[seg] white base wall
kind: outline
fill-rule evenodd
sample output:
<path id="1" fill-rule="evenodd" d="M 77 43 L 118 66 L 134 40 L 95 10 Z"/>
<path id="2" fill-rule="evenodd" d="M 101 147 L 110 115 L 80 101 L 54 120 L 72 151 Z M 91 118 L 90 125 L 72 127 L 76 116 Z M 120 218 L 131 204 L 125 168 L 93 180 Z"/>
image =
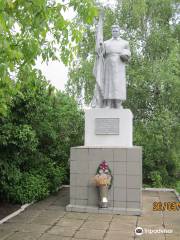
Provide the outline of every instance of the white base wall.
<path id="1" fill-rule="evenodd" d="M 95 108 L 93 109 L 85 110 L 85 146 L 93 146 L 100 147 L 98 146 L 119 147 L 132 147 L 133 145 L 133 116 L 132 112 L 128 109 L 123 109 L 99 108 Z"/>

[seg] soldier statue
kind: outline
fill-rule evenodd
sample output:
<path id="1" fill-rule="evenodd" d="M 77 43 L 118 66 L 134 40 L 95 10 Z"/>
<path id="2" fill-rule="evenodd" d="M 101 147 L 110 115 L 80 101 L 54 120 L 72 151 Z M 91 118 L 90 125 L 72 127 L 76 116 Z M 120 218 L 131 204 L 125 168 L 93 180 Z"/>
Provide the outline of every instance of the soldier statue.
<path id="1" fill-rule="evenodd" d="M 96 38 L 96 59 L 93 72 L 96 79 L 96 84 L 94 92 L 94 96 L 91 103 L 91 107 L 100 108 L 106 107 L 111 108 L 121 108 L 122 101 L 126 100 L 126 81 L 125 66 L 128 62 L 130 58 L 131 54 L 128 41 L 124 40 L 125 39 L 120 38 L 120 28 L 117 24 L 112 26 L 112 38 L 106 41 L 103 41 L 103 24 L 102 15 L 100 15 L 99 22 L 97 27 Z"/>

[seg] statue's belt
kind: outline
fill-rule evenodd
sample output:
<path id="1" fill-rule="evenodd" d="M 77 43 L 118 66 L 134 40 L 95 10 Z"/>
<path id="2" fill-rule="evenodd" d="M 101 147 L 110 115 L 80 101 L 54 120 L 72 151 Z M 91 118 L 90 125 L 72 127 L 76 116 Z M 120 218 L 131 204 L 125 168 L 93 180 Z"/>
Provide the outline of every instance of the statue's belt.
<path id="1" fill-rule="evenodd" d="M 107 53 L 106 55 L 107 57 L 112 56 L 120 56 L 122 54 L 120 53 Z"/>

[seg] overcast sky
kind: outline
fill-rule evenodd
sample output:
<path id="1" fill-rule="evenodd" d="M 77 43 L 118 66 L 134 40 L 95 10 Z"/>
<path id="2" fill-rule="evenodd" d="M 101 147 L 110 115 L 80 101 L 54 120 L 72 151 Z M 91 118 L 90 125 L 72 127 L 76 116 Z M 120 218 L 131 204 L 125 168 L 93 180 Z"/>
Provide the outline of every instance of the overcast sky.
<path id="1" fill-rule="evenodd" d="M 49 64 L 43 63 L 42 64 L 40 59 L 38 59 L 36 64 L 38 68 L 42 71 L 43 74 L 46 78 L 48 80 L 52 83 L 53 86 L 60 90 L 64 90 L 65 86 L 66 83 L 68 78 L 67 73 L 68 75 L 68 71 L 67 67 L 65 67 L 63 63 L 56 61 L 51 61 L 47 63 Z M 72 19 L 75 14 L 72 10 L 71 8 L 69 11 L 65 13 L 64 17 L 70 19 Z M 112 4 L 116 2 L 116 0 L 102 0 L 100 1 L 106 4 Z"/>
<path id="2" fill-rule="evenodd" d="M 46 79 L 50 81 L 52 85 L 56 87 L 56 88 L 60 90 L 64 90 L 65 84 L 67 81 L 67 75 L 68 71 L 67 67 L 65 67 L 63 63 L 56 61 L 50 61 L 48 64 L 48 65 L 45 63 L 41 63 L 40 58 L 37 62 L 37 67 L 41 70 L 43 74 L 46 78 Z"/>

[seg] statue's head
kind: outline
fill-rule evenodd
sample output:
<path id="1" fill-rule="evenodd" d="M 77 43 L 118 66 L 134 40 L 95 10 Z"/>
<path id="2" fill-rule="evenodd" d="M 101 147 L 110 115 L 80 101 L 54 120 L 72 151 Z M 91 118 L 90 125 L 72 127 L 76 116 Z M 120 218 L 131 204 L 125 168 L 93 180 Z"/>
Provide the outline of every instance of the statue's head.
<path id="1" fill-rule="evenodd" d="M 118 38 L 120 34 L 120 29 L 119 25 L 112 25 L 111 30 L 112 28 L 112 37 L 114 38 Z"/>

